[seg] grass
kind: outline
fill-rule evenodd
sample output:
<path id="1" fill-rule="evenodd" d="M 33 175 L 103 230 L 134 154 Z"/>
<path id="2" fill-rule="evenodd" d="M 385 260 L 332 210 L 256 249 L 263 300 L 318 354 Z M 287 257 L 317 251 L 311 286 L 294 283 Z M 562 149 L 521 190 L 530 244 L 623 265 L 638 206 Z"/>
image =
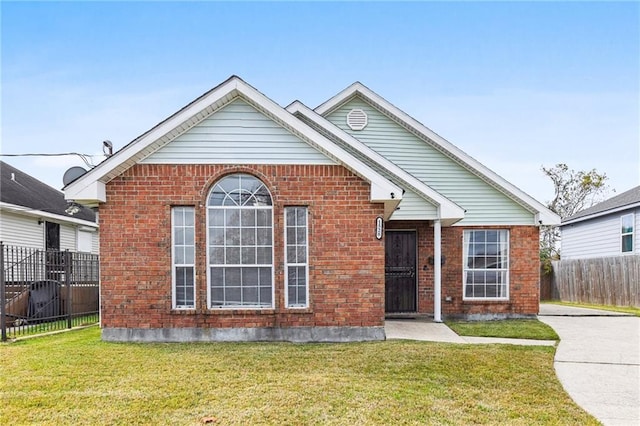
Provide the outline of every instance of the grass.
<path id="1" fill-rule="evenodd" d="M 409 424 L 504 424 L 597 425 L 597 421 L 577 406 L 564 391 L 553 371 L 554 348 L 501 345 L 458 345 L 428 342 L 396 341 L 344 344 L 291 344 L 287 343 L 145 344 L 101 342 L 97 326 L 62 334 L 30 339 L 0 346 L 0 424 L 127 424 L 203 424 L 209 418 L 222 425 L 253 424 Z"/>
<path id="2" fill-rule="evenodd" d="M 12 339 L 38 335 L 52 332 L 68 330 L 68 319 L 64 318 L 58 320 L 39 323 L 35 323 L 12 327 L 8 327 L 7 332 L 8 338 Z M 96 314 L 92 314 L 77 316 L 72 318 L 72 327 L 83 327 L 88 325 L 97 324 L 99 318 L 97 312 Z"/>
<path id="3" fill-rule="evenodd" d="M 474 321 L 470 322 L 464 321 L 446 321 L 446 324 L 459 335 L 464 336 L 487 337 L 513 338 L 528 339 L 551 340 L 561 340 L 556 333 L 551 327 L 535 319 L 514 319 L 512 320 L 486 321 Z"/>
<path id="4" fill-rule="evenodd" d="M 633 315 L 640 317 L 640 307 L 626 306 L 620 306 L 602 305 L 583 303 L 564 302 L 558 301 L 546 301 L 543 303 L 562 305 L 567 306 L 589 308 L 594 309 L 605 310 L 614 312 L 625 313 Z"/>

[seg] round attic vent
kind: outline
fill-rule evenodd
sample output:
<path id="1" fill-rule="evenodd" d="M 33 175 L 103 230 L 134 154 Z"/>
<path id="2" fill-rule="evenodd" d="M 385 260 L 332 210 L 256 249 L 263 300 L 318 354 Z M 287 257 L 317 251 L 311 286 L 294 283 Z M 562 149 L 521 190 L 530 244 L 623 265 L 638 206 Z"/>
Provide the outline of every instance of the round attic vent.
<path id="1" fill-rule="evenodd" d="M 347 115 L 347 125 L 353 130 L 363 130 L 367 126 L 368 122 L 368 117 L 366 113 L 361 109 L 352 109 Z"/>

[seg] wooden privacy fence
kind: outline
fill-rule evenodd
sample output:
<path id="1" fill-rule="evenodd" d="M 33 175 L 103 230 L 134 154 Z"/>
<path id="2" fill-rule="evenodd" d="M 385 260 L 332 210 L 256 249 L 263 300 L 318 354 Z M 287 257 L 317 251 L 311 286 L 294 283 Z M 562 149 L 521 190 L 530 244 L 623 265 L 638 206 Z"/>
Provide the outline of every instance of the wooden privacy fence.
<path id="1" fill-rule="evenodd" d="M 541 299 L 558 299 L 569 302 L 580 302 L 605 305 L 640 307 L 640 255 L 627 255 L 622 256 L 582 259 L 562 260 L 553 262 L 553 272 L 551 276 L 543 277 L 541 284 Z"/>

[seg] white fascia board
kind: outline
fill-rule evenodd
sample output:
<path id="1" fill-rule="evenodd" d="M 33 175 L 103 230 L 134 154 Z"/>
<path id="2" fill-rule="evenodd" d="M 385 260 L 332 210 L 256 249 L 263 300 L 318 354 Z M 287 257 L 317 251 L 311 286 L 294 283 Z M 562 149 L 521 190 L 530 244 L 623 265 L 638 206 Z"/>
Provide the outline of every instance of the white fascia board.
<path id="1" fill-rule="evenodd" d="M 395 164 L 385 158 L 354 137 L 352 136 L 306 106 L 299 101 L 295 101 L 286 108 L 291 114 L 300 113 L 309 119 L 351 146 L 370 159 L 375 162 L 412 188 L 421 196 L 438 207 L 439 218 L 444 219 L 457 219 L 459 220 L 464 218 L 464 209 L 428 186 Z"/>
<path id="2" fill-rule="evenodd" d="M 580 217 L 575 219 L 562 222 L 559 226 L 563 226 L 577 223 L 616 213 L 640 207 L 640 202 L 634 203 L 603 211 Z"/>
<path id="3" fill-rule="evenodd" d="M 439 135 L 357 81 L 318 107 L 313 111 L 323 116 L 332 111 L 351 98 L 359 94 L 382 110 L 387 111 L 397 120 L 415 132 L 417 136 L 430 139 L 438 145 L 453 158 L 457 160 L 488 182 L 499 188 L 507 195 L 526 208 L 536 214 L 536 224 L 547 225 L 560 225 L 560 217 L 541 203 L 518 188 L 491 170 Z"/>
<path id="4" fill-rule="evenodd" d="M 93 222 L 81 219 L 59 215 L 54 213 L 31 209 L 27 207 L 12 204 L 3 202 L 0 202 L 0 210 L 6 211 L 12 213 L 33 217 L 37 218 L 50 219 L 60 222 L 89 227 L 95 230 L 99 228 L 99 225 Z"/>

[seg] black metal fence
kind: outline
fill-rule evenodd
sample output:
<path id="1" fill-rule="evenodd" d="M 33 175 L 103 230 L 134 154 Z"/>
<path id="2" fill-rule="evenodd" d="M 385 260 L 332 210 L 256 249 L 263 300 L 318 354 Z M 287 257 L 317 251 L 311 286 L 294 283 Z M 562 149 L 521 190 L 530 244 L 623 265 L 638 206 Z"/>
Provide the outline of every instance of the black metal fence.
<path id="1" fill-rule="evenodd" d="M 1 340 L 69 328 L 75 326 L 96 323 L 99 319 L 99 255 L 55 250 L 42 250 L 31 248 L 7 245 L 0 242 L 0 324 Z"/>

